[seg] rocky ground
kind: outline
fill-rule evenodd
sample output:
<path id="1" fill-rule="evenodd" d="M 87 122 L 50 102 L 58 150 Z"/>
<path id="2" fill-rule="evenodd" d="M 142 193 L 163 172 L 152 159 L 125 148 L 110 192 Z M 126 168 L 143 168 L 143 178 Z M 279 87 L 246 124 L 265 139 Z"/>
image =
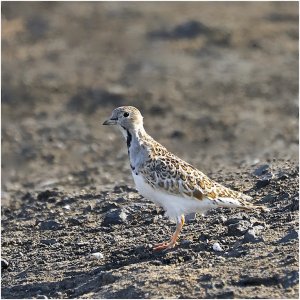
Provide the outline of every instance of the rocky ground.
<path id="1" fill-rule="evenodd" d="M 298 298 L 298 212 L 299 208 L 298 129 L 298 6 L 297 2 L 197 3 L 39 3 L 3 2 L 2 7 L 2 221 L 1 247 L 2 263 L 2 298 Z M 184 228 L 177 247 L 169 251 L 153 253 L 150 246 L 167 238 L 175 228 L 160 208 L 138 195 L 131 180 L 126 147 L 117 131 L 100 125 L 118 105 L 135 105 L 144 113 L 146 130 L 172 151 L 199 168 L 217 181 L 254 197 L 254 202 L 268 206 L 271 212 L 263 213 L 217 209 L 204 216 L 191 217 Z M 220 244 L 221 252 L 213 249 L 214 243 Z"/>

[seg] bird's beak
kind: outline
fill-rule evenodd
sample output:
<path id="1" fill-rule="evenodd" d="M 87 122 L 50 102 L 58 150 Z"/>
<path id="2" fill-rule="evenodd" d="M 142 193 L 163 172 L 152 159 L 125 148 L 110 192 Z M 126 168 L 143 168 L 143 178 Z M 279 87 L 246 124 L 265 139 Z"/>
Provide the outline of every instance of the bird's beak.
<path id="1" fill-rule="evenodd" d="M 117 123 L 117 119 L 110 119 L 106 120 L 103 124 L 104 125 L 116 125 Z"/>

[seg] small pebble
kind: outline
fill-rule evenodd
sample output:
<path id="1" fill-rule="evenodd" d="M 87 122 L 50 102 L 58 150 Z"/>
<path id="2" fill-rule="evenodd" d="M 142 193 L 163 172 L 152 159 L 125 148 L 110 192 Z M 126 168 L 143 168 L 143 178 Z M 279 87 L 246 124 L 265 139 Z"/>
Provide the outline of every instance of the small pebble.
<path id="1" fill-rule="evenodd" d="M 278 239 L 278 243 L 287 243 L 291 241 L 296 240 L 298 239 L 299 233 L 297 230 L 294 229 L 292 230 L 282 238 L 279 241 Z"/>
<path id="2" fill-rule="evenodd" d="M 286 172 L 281 171 L 277 174 L 277 178 L 280 180 L 285 180 L 289 178 L 288 174 L 284 173 Z"/>
<path id="3" fill-rule="evenodd" d="M 182 240 L 181 245 L 186 246 L 192 245 L 190 244 L 193 243 L 189 240 Z"/>
<path id="4" fill-rule="evenodd" d="M 58 230 L 62 228 L 63 226 L 58 222 L 54 220 L 45 220 L 47 221 L 42 221 L 40 224 L 40 229 L 43 230 Z"/>
<path id="5" fill-rule="evenodd" d="M 254 175 L 259 176 L 263 175 L 263 174 L 267 173 L 267 172 L 270 167 L 268 164 L 265 164 L 260 166 L 254 171 Z"/>
<path id="6" fill-rule="evenodd" d="M 67 220 L 70 225 L 77 226 L 82 224 L 83 222 L 80 220 L 76 218 L 68 218 L 68 220 Z"/>
<path id="7" fill-rule="evenodd" d="M 97 253 L 92 253 L 91 256 L 92 258 L 97 259 L 103 259 L 104 257 L 104 255 L 100 252 L 95 252 Z"/>
<path id="8" fill-rule="evenodd" d="M 70 210 L 70 208 L 71 208 L 69 204 L 66 205 L 62 207 L 65 208 L 63 209 Z"/>
<path id="9" fill-rule="evenodd" d="M 79 242 L 75 244 L 79 247 L 83 247 L 89 245 L 89 243 L 87 242 Z"/>
<path id="10" fill-rule="evenodd" d="M 187 215 L 186 214 L 185 219 L 187 222 L 192 221 L 196 219 L 196 213 L 192 213 Z"/>
<path id="11" fill-rule="evenodd" d="M 273 179 L 273 174 L 271 173 L 267 173 L 256 182 L 256 188 L 259 189 L 260 189 L 268 185 L 269 184 L 270 184 L 272 177 Z"/>
<path id="12" fill-rule="evenodd" d="M 9 265 L 8 261 L 2 258 L 1 259 L 1 270 L 7 269 Z"/>
<path id="13" fill-rule="evenodd" d="M 227 221 L 227 218 L 225 216 L 221 215 L 220 214 L 219 219 L 220 223 L 223 223 Z"/>
<path id="14" fill-rule="evenodd" d="M 238 222 L 228 225 L 228 234 L 230 235 L 239 236 L 243 235 L 247 231 L 250 226 L 251 225 L 249 221 L 245 220 L 239 220 Z"/>
<path id="15" fill-rule="evenodd" d="M 48 299 L 48 297 L 44 295 L 37 295 L 36 299 Z"/>
<path id="16" fill-rule="evenodd" d="M 40 240 L 41 244 L 48 245 L 52 245 L 56 243 L 58 241 L 55 239 L 44 239 Z"/>
<path id="17" fill-rule="evenodd" d="M 214 243 L 213 246 L 213 250 L 216 251 L 220 252 L 224 250 L 222 249 L 219 243 Z"/>
<path id="18" fill-rule="evenodd" d="M 249 229 L 245 234 L 244 236 L 243 243 L 255 243 L 262 242 L 263 240 L 262 238 L 257 236 L 256 233 L 258 233 L 258 232 L 255 227 L 253 229 Z"/>
<path id="19" fill-rule="evenodd" d="M 127 215 L 124 209 L 119 208 L 117 209 L 112 209 L 108 212 L 105 215 L 102 225 L 107 226 L 126 223 L 127 219 Z"/>

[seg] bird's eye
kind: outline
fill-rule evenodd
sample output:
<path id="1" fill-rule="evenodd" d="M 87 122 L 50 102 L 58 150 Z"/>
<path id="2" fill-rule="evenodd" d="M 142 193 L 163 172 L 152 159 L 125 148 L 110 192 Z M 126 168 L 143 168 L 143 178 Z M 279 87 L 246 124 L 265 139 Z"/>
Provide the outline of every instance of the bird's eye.
<path id="1" fill-rule="evenodd" d="M 127 113 L 126 111 L 123 115 L 124 117 L 128 117 L 129 115 L 128 111 Z"/>

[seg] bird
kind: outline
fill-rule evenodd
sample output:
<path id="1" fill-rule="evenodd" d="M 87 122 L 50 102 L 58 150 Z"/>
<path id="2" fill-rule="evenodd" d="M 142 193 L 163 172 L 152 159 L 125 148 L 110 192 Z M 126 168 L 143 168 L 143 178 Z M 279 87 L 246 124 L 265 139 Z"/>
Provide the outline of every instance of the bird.
<path id="1" fill-rule="evenodd" d="M 168 241 L 154 245 L 153 250 L 157 251 L 170 249 L 175 246 L 181 230 L 185 222 L 185 215 L 193 213 L 200 213 L 204 214 L 208 210 L 220 207 L 248 210 L 268 211 L 267 207 L 251 204 L 252 197 L 226 187 L 214 181 L 192 165 L 181 159 L 169 151 L 162 145 L 151 137 L 144 129 L 142 114 L 138 109 L 132 106 L 122 106 L 114 109 L 109 119 L 107 119 L 102 125 L 113 125 L 117 126 L 123 135 L 127 145 L 130 167 L 137 191 L 145 198 L 152 201 L 157 205 L 163 208 L 170 219 L 176 221 L 176 229 L 174 233 Z"/>

